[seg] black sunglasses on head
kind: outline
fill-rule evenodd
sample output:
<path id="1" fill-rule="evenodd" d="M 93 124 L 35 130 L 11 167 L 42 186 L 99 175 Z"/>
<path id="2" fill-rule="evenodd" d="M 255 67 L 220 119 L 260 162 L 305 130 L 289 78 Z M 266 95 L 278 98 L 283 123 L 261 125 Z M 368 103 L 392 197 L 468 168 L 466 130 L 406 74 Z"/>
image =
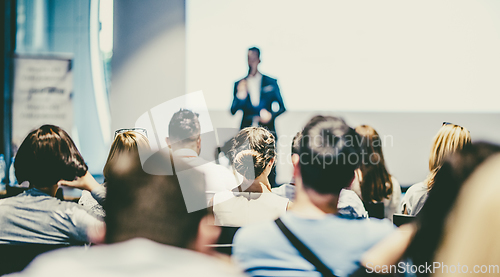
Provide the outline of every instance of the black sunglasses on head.
<path id="1" fill-rule="evenodd" d="M 143 135 L 147 138 L 148 138 L 147 134 L 147 130 L 144 128 L 126 128 L 122 129 L 119 129 L 115 131 L 114 138 L 116 138 L 118 134 L 120 134 L 126 132 L 131 131 L 139 133 Z"/>
<path id="2" fill-rule="evenodd" d="M 442 126 L 448 125 L 452 125 L 456 127 L 460 127 L 462 131 L 463 129 L 463 127 L 459 125 L 453 123 L 447 122 L 443 122 L 443 125 Z M 470 134 L 470 131 L 469 132 Z"/>

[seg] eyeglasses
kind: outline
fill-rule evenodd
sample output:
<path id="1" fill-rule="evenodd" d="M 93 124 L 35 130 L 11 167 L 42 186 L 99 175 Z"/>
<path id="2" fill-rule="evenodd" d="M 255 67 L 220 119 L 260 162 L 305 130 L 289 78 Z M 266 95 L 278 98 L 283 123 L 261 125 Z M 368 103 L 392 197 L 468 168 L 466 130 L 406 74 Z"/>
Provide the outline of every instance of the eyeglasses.
<path id="1" fill-rule="evenodd" d="M 147 138 L 148 138 L 147 131 L 145 128 L 125 128 L 123 129 L 119 129 L 115 131 L 114 138 L 115 138 L 120 134 L 122 133 L 131 131 L 139 133 L 143 135 Z"/>
<path id="2" fill-rule="evenodd" d="M 462 131 L 464 127 L 461 126 L 453 123 L 447 122 L 443 122 L 443 125 L 442 126 L 448 125 L 452 125 L 456 127 L 460 127 Z M 469 132 L 470 134 L 470 131 Z"/>

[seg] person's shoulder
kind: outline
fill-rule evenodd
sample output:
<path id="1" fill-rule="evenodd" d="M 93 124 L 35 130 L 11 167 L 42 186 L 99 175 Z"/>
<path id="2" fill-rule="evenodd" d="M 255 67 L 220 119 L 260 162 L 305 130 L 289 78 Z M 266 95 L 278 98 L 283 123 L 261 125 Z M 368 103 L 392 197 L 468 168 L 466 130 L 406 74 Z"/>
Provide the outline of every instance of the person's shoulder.
<path id="1" fill-rule="evenodd" d="M 383 219 L 371 218 L 368 220 L 359 220 L 357 221 L 362 222 L 366 231 L 367 238 L 371 238 L 373 240 L 377 241 L 383 238 L 394 231 L 397 227 L 388 219 Z"/>
<path id="2" fill-rule="evenodd" d="M 241 78 L 236 81 L 235 80 L 235 85 L 236 85 L 241 81 L 245 79 L 247 77 L 242 77 L 244 78 Z"/>
<path id="3" fill-rule="evenodd" d="M 395 228 L 397 228 L 395 226 L 390 220 L 386 219 L 370 218 L 369 220 L 365 220 L 362 222 L 365 222 L 367 226 L 371 227 L 369 228 L 374 228 L 378 229 L 391 231 Z"/>
<path id="4" fill-rule="evenodd" d="M 36 205 L 38 209 L 43 210 L 56 210 L 60 211 L 62 210 L 66 211 L 69 209 L 84 209 L 82 206 L 72 201 L 64 201 L 52 196 L 44 194 L 35 194 L 36 197 L 29 197 L 33 196 L 26 192 L 25 192 L 15 197 L 7 198 L 21 205 Z"/>
<path id="5" fill-rule="evenodd" d="M 63 276 L 56 274 L 58 273 L 52 269 L 57 268 L 59 272 L 70 272 L 66 270 L 72 271 L 76 268 L 83 268 L 89 263 L 85 258 L 87 257 L 85 248 L 81 246 L 76 246 L 72 247 L 62 248 L 39 255 L 21 272 L 17 274 L 20 276 L 38 276 L 50 273 L 53 276 Z"/>
<path id="6" fill-rule="evenodd" d="M 218 174 L 228 174 L 232 176 L 234 176 L 231 171 L 227 168 L 223 166 L 212 161 L 208 162 L 205 164 L 211 169 L 217 171 Z"/>
<path id="7" fill-rule="evenodd" d="M 86 211 L 87 209 L 87 208 L 78 203 L 76 203 L 72 201 L 61 200 L 54 197 L 55 198 L 49 201 L 53 202 L 55 206 L 56 205 L 60 207 L 66 209 L 64 210 L 71 209 L 81 209 Z M 90 198 L 93 199 L 93 198 L 90 194 Z"/>
<path id="8" fill-rule="evenodd" d="M 262 79 L 270 83 L 272 82 L 273 83 L 277 83 L 277 79 L 269 76 L 267 75 L 262 74 Z"/>
<path id="9" fill-rule="evenodd" d="M 162 244 L 141 238 L 136 238 L 128 241 L 107 245 L 100 245 L 85 249 L 81 247 L 72 247 L 49 252 L 38 256 L 19 276 L 38 276 L 42 275 L 63 276 L 72 271 L 74 276 L 105 276 L 101 273 L 114 273 L 118 276 L 134 276 L 134 272 L 130 274 L 130 270 L 134 271 L 143 266 L 143 274 L 149 276 L 157 276 L 151 273 L 161 273 L 171 276 L 190 276 L 194 274 L 205 274 L 205 276 L 241 276 L 239 270 L 221 260 L 193 251 Z M 129 255 L 130 250 L 150 258 L 142 262 Z M 197 264 L 192 268 L 181 265 Z M 74 268 L 79 268 L 78 272 L 74 272 Z"/>
<path id="10" fill-rule="evenodd" d="M 244 247 L 257 248 L 261 247 L 261 243 L 267 238 L 272 237 L 272 233 L 277 230 L 277 226 L 274 221 L 269 220 L 241 227 L 236 233 L 233 241 L 235 246 L 239 249 Z"/>
<path id="11" fill-rule="evenodd" d="M 364 230 L 368 233 L 380 232 L 384 233 L 391 232 L 395 227 L 393 223 L 389 220 L 384 218 L 384 219 L 373 218 L 361 219 L 356 219 L 340 217 L 332 217 L 339 223 L 343 225 L 347 228 L 350 228 Z"/>
<path id="12" fill-rule="evenodd" d="M 391 176 L 392 190 L 392 194 L 390 195 L 397 195 L 395 196 L 400 197 L 401 193 L 401 186 L 398 180 L 393 176 Z M 384 199 L 384 201 L 387 200 L 391 200 L 395 198 L 393 197 L 388 198 L 390 199 Z"/>
<path id="13" fill-rule="evenodd" d="M 265 195 L 273 199 L 280 200 L 284 200 L 288 201 L 289 200 L 286 196 L 280 195 L 276 193 L 275 193 L 271 190 L 273 192 L 269 193 L 263 193 L 263 195 Z M 285 189 L 286 189 L 286 187 L 282 188 Z"/>
<path id="14" fill-rule="evenodd" d="M 197 156 L 199 157 L 187 158 L 183 158 L 182 160 L 187 164 L 189 169 L 190 168 L 195 169 L 206 174 L 227 174 L 225 173 L 231 174 L 231 173 L 228 169 L 221 165 L 214 163 L 216 162 L 205 160 L 204 158 Z"/>
<path id="15" fill-rule="evenodd" d="M 427 192 L 428 189 L 427 188 L 426 184 L 423 182 L 419 182 L 409 187 L 406 193 L 407 198 L 411 197 L 415 195 L 420 195 Z"/>
<path id="16" fill-rule="evenodd" d="M 391 176 L 391 180 L 393 187 L 398 186 L 400 187 L 400 184 L 398 180 L 393 176 Z"/>
<path id="17" fill-rule="evenodd" d="M 271 189 L 272 193 L 273 193 L 279 196 L 284 196 L 286 191 L 286 184 L 283 184 L 283 185 Z"/>
<path id="18" fill-rule="evenodd" d="M 95 200 L 92 196 L 90 192 L 86 190 L 82 190 L 82 193 L 78 203 L 81 204 L 90 202 L 94 202 Z"/>
<path id="19" fill-rule="evenodd" d="M 206 176 L 208 175 L 210 176 L 209 180 L 213 183 L 220 183 L 223 189 L 228 189 L 232 188 L 238 185 L 234 174 L 227 168 L 221 165 L 214 162 L 208 162 L 204 164 L 199 168 Z"/>
<path id="20" fill-rule="evenodd" d="M 339 197 L 354 198 L 355 198 L 359 199 L 358 195 L 354 191 L 347 189 L 342 189 L 339 195 Z"/>
<path id="21" fill-rule="evenodd" d="M 360 205 L 364 207 L 362 200 L 359 197 L 356 192 L 346 189 L 342 189 L 339 195 L 339 201 L 338 205 L 339 207 L 350 206 L 358 206 Z"/>

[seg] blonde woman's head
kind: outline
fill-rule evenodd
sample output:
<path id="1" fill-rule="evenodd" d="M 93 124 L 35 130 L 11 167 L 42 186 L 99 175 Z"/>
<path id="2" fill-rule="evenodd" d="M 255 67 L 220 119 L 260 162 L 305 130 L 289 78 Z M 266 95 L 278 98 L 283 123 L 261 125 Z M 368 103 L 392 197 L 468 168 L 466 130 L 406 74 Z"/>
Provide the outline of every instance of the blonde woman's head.
<path id="1" fill-rule="evenodd" d="M 120 160 L 120 154 L 126 154 L 137 159 L 139 162 L 139 149 L 150 149 L 149 142 L 145 135 L 138 132 L 132 131 L 125 131 L 127 132 L 118 133 L 115 138 L 113 142 L 105 165 L 103 170 L 103 174 L 106 179 L 110 174 L 111 172 L 116 165 Z"/>
<path id="2" fill-rule="evenodd" d="M 433 143 L 430 154 L 429 161 L 429 166 L 430 174 L 427 179 L 426 182 L 430 189 L 434 183 L 434 177 L 436 173 L 442 165 L 444 161 L 448 156 L 456 151 L 463 149 L 465 145 L 469 144 L 471 141 L 470 132 L 464 127 L 458 125 L 445 122 L 435 137 Z"/>

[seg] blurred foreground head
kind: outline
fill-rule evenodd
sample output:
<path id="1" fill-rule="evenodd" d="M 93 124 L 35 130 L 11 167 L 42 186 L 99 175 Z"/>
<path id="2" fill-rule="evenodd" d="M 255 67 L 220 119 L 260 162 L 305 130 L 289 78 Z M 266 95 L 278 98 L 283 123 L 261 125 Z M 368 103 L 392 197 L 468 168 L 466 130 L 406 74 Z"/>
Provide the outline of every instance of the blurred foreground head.
<path id="1" fill-rule="evenodd" d="M 491 276 L 500 273 L 498 262 L 500 258 L 500 240 L 498 234 L 500 230 L 500 222 L 498 218 L 500 187 L 500 154 L 496 154 L 488 159 L 474 171 L 464 184 L 445 224 L 443 238 L 434 260 L 445 265 L 455 265 L 459 263 L 462 267 L 467 266 L 469 271 L 475 270 L 483 273 L 487 273 Z M 447 270 L 436 270 L 437 276 L 448 275 Z"/>
<path id="2" fill-rule="evenodd" d="M 311 189 L 321 194 L 339 194 L 342 188 L 349 186 L 354 177 L 355 171 L 361 161 L 359 142 L 359 135 L 340 118 L 331 116 L 314 116 L 306 125 L 302 133 L 303 136 L 300 142 L 299 165 L 301 178 L 305 188 Z"/>
<path id="3" fill-rule="evenodd" d="M 500 146 L 484 142 L 467 144 L 462 150 L 454 152 L 445 159 L 440 169 L 436 174 L 434 180 L 434 185 L 429 192 L 428 197 L 422 209 L 417 216 L 417 231 L 407 250 L 406 256 L 412 259 L 413 263 L 418 265 L 432 262 L 437 248 L 444 237 L 443 229 L 447 218 L 453 206 L 467 179 L 481 164 L 496 154 L 500 153 Z M 477 199 L 469 198 L 470 203 L 476 204 Z"/>
<path id="4" fill-rule="evenodd" d="M 108 171 L 107 180 L 107 198 L 104 208 L 106 212 L 106 243 L 113 243 L 120 242 L 139 237 L 146 238 L 164 244 L 185 248 L 190 248 L 204 252 L 197 246 L 211 244 L 218 235 L 218 231 L 203 223 L 209 219 L 204 220 L 207 215 L 206 209 L 188 213 L 183 195 L 183 193 L 188 193 L 192 196 L 198 196 L 199 201 L 205 201 L 205 192 L 203 175 L 191 170 L 189 176 L 185 176 L 182 181 L 182 190 L 176 175 L 150 175 L 143 171 L 138 154 L 134 152 L 123 152 L 117 155 L 116 161 Z M 167 153 L 158 151 L 153 157 L 154 162 L 164 166 L 171 166 L 171 160 Z M 180 164 L 176 164 L 176 170 L 187 168 Z"/>

